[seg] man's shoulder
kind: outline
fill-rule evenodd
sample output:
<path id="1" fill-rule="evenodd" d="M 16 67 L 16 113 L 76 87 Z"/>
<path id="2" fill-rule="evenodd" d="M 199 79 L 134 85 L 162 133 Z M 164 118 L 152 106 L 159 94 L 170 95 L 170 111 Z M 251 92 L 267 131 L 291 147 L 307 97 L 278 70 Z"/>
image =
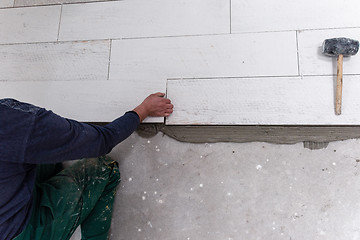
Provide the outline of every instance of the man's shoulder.
<path id="1" fill-rule="evenodd" d="M 13 99 L 9 98 L 4 98 L 6 99 L 0 99 L 0 111 L 18 111 L 23 113 L 27 113 L 36 114 L 39 110 L 43 109 L 41 108 L 28 103 L 18 101 L 18 100 Z"/>

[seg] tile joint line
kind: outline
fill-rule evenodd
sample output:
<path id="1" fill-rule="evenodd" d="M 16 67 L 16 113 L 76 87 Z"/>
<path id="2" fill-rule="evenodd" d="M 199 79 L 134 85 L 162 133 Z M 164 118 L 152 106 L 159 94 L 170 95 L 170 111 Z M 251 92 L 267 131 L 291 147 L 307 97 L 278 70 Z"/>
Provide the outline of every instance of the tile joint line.
<path id="1" fill-rule="evenodd" d="M 114 40 L 110 39 L 108 40 L 110 40 L 109 51 L 109 56 L 108 69 L 107 80 L 109 80 L 110 76 L 110 67 L 111 59 L 112 45 L 112 41 Z"/>
<path id="2" fill-rule="evenodd" d="M 232 0 L 230 0 L 230 34 L 232 34 Z"/>
<path id="3" fill-rule="evenodd" d="M 55 42 L 59 42 L 59 37 L 61 24 L 62 16 L 63 4 L 61 4 L 60 14 L 59 19 L 58 32 L 57 37 L 57 41 Z"/>
<path id="4" fill-rule="evenodd" d="M 300 65 L 300 58 L 299 54 L 300 56 L 299 49 L 299 38 L 298 34 L 299 36 L 299 32 L 297 29 L 296 34 L 296 41 L 297 55 L 298 75 L 301 76 Z"/>

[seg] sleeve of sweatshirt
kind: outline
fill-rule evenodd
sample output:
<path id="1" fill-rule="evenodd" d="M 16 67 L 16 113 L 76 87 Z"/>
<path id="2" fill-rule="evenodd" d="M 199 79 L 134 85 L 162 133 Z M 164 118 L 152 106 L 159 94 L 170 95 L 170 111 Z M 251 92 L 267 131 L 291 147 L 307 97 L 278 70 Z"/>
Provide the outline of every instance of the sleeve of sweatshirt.
<path id="1" fill-rule="evenodd" d="M 42 108 L 36 115 L 34 120 L 32 129 L 29 135 L 24 154 L 24 163 L 43 164 L 53 163 L 89 157 L 97 157 L 109 153 L 113 147 L 131 135 L 136 129 L 140 122 L 139 116 L 135 112 L 131 111 L 126 113 L 112 122 L 104 126 L 97 126 L 90 124 L 82 123 L 61 117 L 55 114 Z"/>

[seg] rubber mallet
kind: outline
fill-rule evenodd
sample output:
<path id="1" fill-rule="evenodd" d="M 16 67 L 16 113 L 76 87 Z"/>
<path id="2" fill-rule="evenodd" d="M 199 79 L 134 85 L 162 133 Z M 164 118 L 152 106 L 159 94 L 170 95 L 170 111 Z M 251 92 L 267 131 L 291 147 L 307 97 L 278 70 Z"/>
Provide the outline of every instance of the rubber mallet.
<path id="1" fill-rule="evenodd" d="M 345 38 L 334 38 L 330 39 L 326 39 L 323 44 L 323 52 L 324 54 L 332 57 L 337 56 L 337 77 L 336 100 L 336 106 L 335 111 L 336 115 L 341 115 L 342 93 L 343 71 L 343 57 L 353 56 L 358 52 L 359 48 L 359 41 L 351 39 Z"/>

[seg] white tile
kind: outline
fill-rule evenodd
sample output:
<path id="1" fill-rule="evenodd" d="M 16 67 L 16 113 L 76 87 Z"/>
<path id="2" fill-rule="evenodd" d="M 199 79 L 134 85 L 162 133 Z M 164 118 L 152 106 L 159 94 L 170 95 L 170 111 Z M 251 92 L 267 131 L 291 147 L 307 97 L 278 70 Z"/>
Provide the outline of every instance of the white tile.
<path id="1" fill-rule="evenodd" d="M 36 81 L 41 80 L 45 81 L 64 80 L 107 80 L 108 74 L 109 59 L 110 45 L 110 41 L 107 40 L 103 41 L 77 42 L 51 43 L 26 44 L 4 45 L 0 45 L 0 59 L 2 59 L 0 66 L 0 80 L 13 81 Z"/>
<path id="2" fill-rule="evenodd" d="M 0 81 L 0 98 L 13 98 L 47 108 L 62 116 L 80 121 L 91 122 L 109 122 L 124 114 L 125 112 L 133 109 L 142 102 L 143 99 L 152 93 L 160 90 L 150 82 L 143 82 L 139 84 L 130 80 L 125 81 L 90 81 L 86 82 L 82 81 L 27 81 L 23 82 L 15 81 Z M 148 122 L 163 122 L 165 118 L 149 118 Z"/>
<path id="3" fill-rule="evenodd" d="M 0 8 L 7 7 L 13 7 L 14 5 L 14 0 L 0 0 Z"/>
<path id="4" fill-rule="evenodd" d="M 356 0 L 348 0 L 339 2 L 338 0 L 303 0 L 299 1 L 281 0 L 272 1 L 264 0 L 232 0 L 232 32 L 246 32 L 269 31 L 294 30 L 330 28 L 360 27 L 359 11 L 360 7 L 360 1 Z"/>
<path id="5" fill-rule="evenodd" d="M 20 43 L 39 42 L 56 41 L 57 39 L 61 6 L 47 6 L 43 7 L 14 8 L 0 9 L 0 44 L 9 43 Z"/>
<path id="6" fill-rule="evenodd" d="M 116 1 L 96 3 L 63 5 L 63 7 L 60 31 L 60 40 L 78 40 L 120 38 L 150 37 L 161 36 L 173 36 L 199 34 L 230 33 L 230 10 L 229 1 L 217 0 L 179 0 L 175 1 L 161 0 L 125 0 L 123 1 Z"/>
<path id="7" fill-rule="evenodd" d="M 110 73 L 110 79 L 114 80 L 119 79 L 149 79 L 186 78 L 221 77 L 268 76 L 281 76 L 298 75 L 298 70 L 296 44 L 296 36 L 295 32 L 282 32 L 280 33 L 240 34 L 209 36 L 179 37 L 169 38 L 142 39 L 122 40 L 113 41 L 112 47 Z"/>
<path id="8" fill-rule="evenodd" d="M 334 112 L 334 77 L 329 76 L 321 77 L 306 77 L 302 79 L 298 77 L 290 78 L 267 78 L 217 79 L 169 80 L 167 86 L 167 95 L 172 101 L 174 105 L 174 112 L 165 122 L 170 125 L 188 124 L 219 125 L 339 125 L 358 125 L 360 121 L 360 76 L 349 76 L 343 90 L 343 96 L 342 115 L 336 116 Z"/>
<path id="9" fill-rule="evenodd" d="M 337 73 L 337 61 L 336 57 L 332 57 L 326 56 L 322 53 L 322 45 L 324 40 L 326 39 L 338 37 L 345 37 L 353 39 L 360 40 L 360 27 L 355 29 L 344 29 L 322 30 L 302 31 L 298 33 L 299 39 L 299 52 L 300 68 L 301 74 L 306 75 L 333 75 Z M 360 52 L 357 55 L 349 57 L 344 58 L 343 68 L 344 74 L 360 74 Z M 344 77 L 344 81 L 346 81 L 346 77 Z"/>

